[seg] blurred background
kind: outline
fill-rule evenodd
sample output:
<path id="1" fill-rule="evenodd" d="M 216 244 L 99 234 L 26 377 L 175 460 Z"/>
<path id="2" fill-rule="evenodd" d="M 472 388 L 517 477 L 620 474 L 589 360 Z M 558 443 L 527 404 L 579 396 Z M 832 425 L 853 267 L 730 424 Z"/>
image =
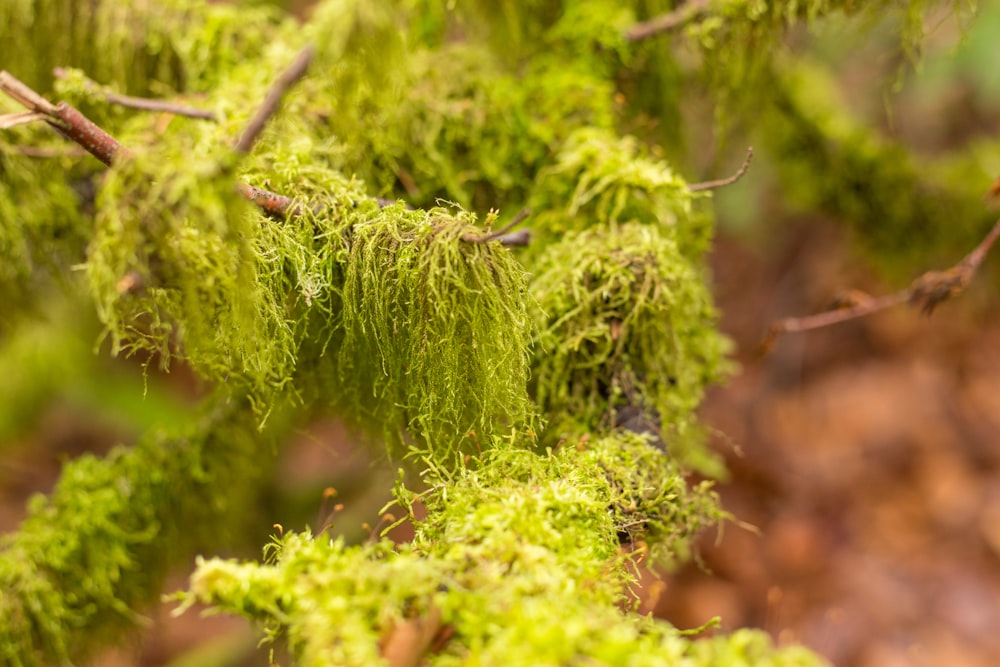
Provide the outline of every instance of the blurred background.
<path id="1" fill-rule="evenodd" d="M 730 473 L 718 486 L 725 507 L 735 518 L 719 532 L 703 535 L 700 560 L 646 583 L 645 608 L 683 628 L 698 627 L 719 616 L 723 630 L 752 625 L 770 631 L 779 643 L 802 642 L 843 667 L 930 665 L 985 667 L 1000 664 L 1000 319 L 1000 258 L 990 257 L 968 292 L 927 317 L 905 307 L 808 334 L 784 336 L 765 357 L 757 347 L 772 320 L 824 310 L 843 291 L 857 287 L 875 295 L 895 291 L 926 270 L 944 268 L 962 258 L 961 243 L 935 247 L 920 239 L 898 239 L 895 254 L 835 206 L 815 206 L 757 137 L 751 120 L 736 121 L 725 143 L 713 138 L 711 126 L 692 122 L 682 167 L 691 182 L 734 172 L 751 141 L 758 151 L 747 176 L 716 194 L 717 238 L 711 260 L 723 330 L 734 340 L 739 373 L 709 395 L 701 414 Z M 831 74 L 832 87 L 853 121 L 882 139 L 905 148 L 917 168 L 975 157 L 977 169 L 953 169 L 972 191 L 985 195 L 1000 167 L 1000 1 L 983 2 L 975 19 L 930 15 L 923 53 L 916 65 L 907 65 L 894 26 L 830 20 L 813 30 L 795 30 L 788 37 L 790 63 L 805 60 Z M 184 417 L 206 391 L 180 365 L 165 376 L 139 360 L 113 360 L 94 354 L 99 328 L 92 314 L 80 313 L 77 331 L 39 329 L 20 333 L 0 354 L 0 369 L 35 375 L 35 395 L 2 396 L 7 408 L 0 415 L 0 531 L 16 530 L 30 494 L 51 490 L 64 460 L 131 441 L 150 425 Z M 353 444 L 338 421 L 320 416 L 278 452 L 278 463 L 252 509 L 262 520 L 232 545 L 230 554 L 254 559 L 276 526 L 321 528 L 332 517 L 335 532 L 366 540 L 388 495 L 394 467 Z M 227 617 L 171 616 L 172 602 L 150 612 L 150 626 L 130 644 L 103 655 L 94 664 L 185 667 L 269 664 L 267 650 L 256 649 L 256 633 L 243 621 Z M 934 220 L 942 238 L 968 221 Z M 686 114 L 704 116 L 705 102 L 694 96 Z M 180 571 L 167 590 L 183 589 L 187 573 Z M 12 368 L 3 358 L 37 361 Z"/>

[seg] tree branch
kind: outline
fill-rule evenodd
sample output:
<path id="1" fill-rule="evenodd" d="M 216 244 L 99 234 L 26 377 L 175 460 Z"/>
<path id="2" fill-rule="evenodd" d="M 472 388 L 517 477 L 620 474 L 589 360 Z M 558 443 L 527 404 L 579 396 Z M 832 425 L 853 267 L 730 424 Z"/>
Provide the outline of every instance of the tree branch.
<path id="1" fill-rule="evenodd" d="M 640 23 L 635 24 L 626 31 L 625 38 L 629 41 L 640 41 L 679 28 L 706 13 L 710 5 L 710 0 L 691 0 L 670 12 Z"/>
<path id="2" fill-rule="evenodd" d="M 33 111 L 22 112 L 0 115 L 0 129 L 7 129 L 39 120 L 43 120 L 46 118 L 45 114 Z"/>
<path id="3" fill-rule="evenodd" d="M 753 147 L 748 147 L 746 156 L 744 162 L 736 173 L 727 178 L 715 180 L 692 184 L 688 186 L 688 190 L 692 192 L 708 190 L 729 185 L 738 181 L 747 171 L 753 156 Z"/>
<path id="4" fill-rule="evenodd" d="M 802 332 L 829 326 L 875 313 L 903 303 L 918 308 L 925 314 L 930 315 L 938 305 L 962 293 L 966 289 L 991 248 L 1000 236 L 1000 219 L 995 224 L 979 244 L 964 258 L 954 266 L 942 271 L 928 271 L 914 280 L 908 288 L 895 293 L 876 298 L 857 293 L 848 307 L 831 310 L 808 316 L 782 319 L 773 323 L 759 346 L 761 353 L 767 353 L 781 334 Z"/>
<path id="5" fill-rule="evenodd" d="M 91 91 L 100 93 L 108 103 L 139 110 L 157 112 L 164 112 L 186 117 L 208 120 L 217 120 L 214 112 L 160 100 L 122 95 L 109 90 L 87 77 L 84 81 L 85 87 Z M 64 79 L 69 77 L 69 73 L 63 68 L 58 67 L 53 70 L 54 77 Z"/>
<path id="6" fill-rule="evenodd" d="M 285 93 L 304 76 L 315 54 L 315 48 L 310 44 L 301 51 L 291 66 L 285 70 L 273 84 L 261 106 L 251 120 L 235 145 L 234 150 L 241 153 L 248 153 L 264 129 L 267 123 L 276 112 Z"/>
<path id="7" fill-rule="evenodd" d="M 517 213 L 509 223 L 499 230 L 479 236 L 468 234 L 463 235 L 462 240 L 471 243 L 484 243 L 495 240 L 501 240 L 508 236 L 508 233 L 523 222 L 530 216 L 531 212 L 529 208 L 524 208 Z"/>
<path id="8" fill-rule="evenodd" d="M 65 101 L 54 105 L 6 71 L 0 70 L 0 91 L 28 108 L 32 120 L 43 120 L 59 132 L 82 147 L 107 166 L 111 166 L 115 158 L 127 155 L 128 150 L 113 137 Z M 257 135 L 277 108 L 281 95 L 302 75 L 314 51 L 310 46 L 300 54 L 295 63 L 283 74 L 237 146 L 247 145 L 247 151 L 256 138 L 249 130 L 259 126 Z M 237 191 L 267 214 L 280 218 L 288 218 L 302 213 L 295 207 L 293 198 L 240 182 L 236 184 Z M 527 245 L 528 237 L 525 233 L 505 234 L 525 219 L 529 212 L 525 210 L 503 229 L 482 237 L 464 235 L 463 241 L 479 243 L 497 239 L 505 245 Z M 394 200 L 374 198 L 380 207 L 396 204 Z M 321 206 L 313 207 L 314 213 L 319 213 Z"/>

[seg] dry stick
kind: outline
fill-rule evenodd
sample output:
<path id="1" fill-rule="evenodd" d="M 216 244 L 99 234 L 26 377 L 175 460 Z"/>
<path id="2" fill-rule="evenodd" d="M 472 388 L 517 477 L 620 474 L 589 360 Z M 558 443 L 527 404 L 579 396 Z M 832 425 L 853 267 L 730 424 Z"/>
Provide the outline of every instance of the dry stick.
<path id="1" fill-rule="evenodd" d="M 462 240 L 473 243 L 485 243 L 490 241 L 502 239 L 507 236 L 509 232 L 527 219 L 531 213 L 530 209 L 526 207 L 519 211 L 509 223 L 499 230 L 479 236 L 471 234 L 466 234 L 462 236 Z"/>
<path id="2" fill-rule="evenodd" d="M 122 95 L 108 90 L 93 80 L 87 79 L 83 82 L 88 90 L 101 93 L 108 103 L 139 110 L 157 112 L 164 112 L 186 117 L 208 120 L 217 120 L 214 112 L 160 100 Z M 53 72 L 56 77 L 65 79 L 69 76 L 65 69 L 56 67 Z"/>
<path id="3" fill-rule="evenodd" d="M 241 153 L 248 153 L 264 129 L 267 123 L 277 111 L 282 99 L 287 91 L 304 76 L 315 54 L 315 48 L 311 44 L 302 50 L 291 65 L 286 69 L 272 85 L 263 103 L 251 120 L 235 145 L 234 150 Z"/>
<path id="4" fill-rule="evenodd" d="M 0 115 L 0 129 L 7 129 L 45 119 L 45 114 L 33 111 L 22 112 Z"/>
<path id="5" fill-rule="evenodd" d="M 919 308 L 923 313 L 930 315 L 937 306 L 963 292 L 969 285 L 975 273 L 1000 235 L 1000 218 L 986 236 L 967 256 L 954 266 L 942 271 L 929 271 L 916 278 L 907 289 L 877 298 L 868 298 L 850 307 L 827 311 L 808 316 L 782 319 L 773 323 L 759 347 L 761 353 L 767 353 L 781 334 L 808 331 L 869 315 L 903 303 Z"/>
<path id="6" fill-rule="evenodd" d="M 728 178 L 709 181 L 693 184 L 688 186 L 688 190 L 692 192 L 708 190 L 729 185 L 734 183 L 740 179 L 747 171 L 750 165 L 753 155 L 753 147 L 748 147 L 746 156 L 744 162 L 737 172 Z"/>
<path id="7" fill-rule="evenodd" d="M 694 20 L 707 11 L 711 0 L 691 0 L 670 12 L 640 23 L 635 24 L 626 31 L 625 38 L 630 41 L 639 41 L 666 32 L 676 29 Z"/>

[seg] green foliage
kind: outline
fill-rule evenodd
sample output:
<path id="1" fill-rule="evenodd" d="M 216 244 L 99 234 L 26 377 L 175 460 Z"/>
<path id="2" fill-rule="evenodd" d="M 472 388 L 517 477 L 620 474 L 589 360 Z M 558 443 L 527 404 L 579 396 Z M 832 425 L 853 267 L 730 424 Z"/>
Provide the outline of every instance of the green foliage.
<path id="1" fill-rule="evenodd" d="M 983 207 L 981 198 L 991 178 L 981 167 L 963 159 L 962 167 L 944 162 L 933 164 L 918 162 L 899 144 L 879 136 L 846 114 L 828 76 L 806 62 L 776 72 L 771 86 L 775 102 L 773 113 L 766 115 L 765 138 L 781 158 L 781 182 L 790 199 L 800 206 L 823 210 L 852 224 L 861 243 L 888 268 L 912 274 L 913 268 L 929 261 L 952 262 L 970 249 L 995 216 Z"/>
<path id="2" fill-rule="evenodd" d="M 146 94 L 159 86 L 174 90 L 205 90 L 218 83 L 234 64 L 259 55 L 278 30 L 293 27 L 274 10 L 205 3 L 198 0 L 160 0 L 153 2 L 102 0 L 81 3 L 74 0 L 55 0 L 41 4 L 32 0 L 8 0 L 0 4 L 0 40 L 4 45 L 4 67 L 32 86 L 48 90 L 52 82 L 52 72 L 55 67 L 77 66 L 98 82 L 115 84 L 130 94 Z"/>
<path id="3" fill-rule="evenodd" d="M 131 450 L 117 449 L 104 460 L 85 455 L 66 465 L 59 484 L 50 496 L 36 495 L 29 504 L 29 514 L 17 531 L 0 539 L 0 661 L 13 667 L 74 664 L 91 649 L 141 620 L 135 609 L 157 599 L 167 566 L 188 555 L 195 544 L 218 544 L 220 536 L 237 529 L 264 445 L 270 440 L 257 431 L 243 402 L 222 400 L 208 407 L 202 417 L 176 432 L 153 431 Z"/>
<path id="4" fill-rule="evenodd" d="M 452 214 L 446 210 L 408 211 L 399 203 L 353 225 L 343 251 L 348 255 L 342 294 L 343 343 L 336 354 L 338 387 L 355 415 L 371 414 L 373 421 L 384 420 L 388 434 L 406 429 L 427 439 L 438 460 L 444 460 L 467 431 L 486 435 L 501 430 L 504 424 L 526 425 L 532 413 L 525 389 L 527 377 L 529 320 L 526 307 L 526 281 L 522 269 L 499 243 L 472 243 L 462 240 L 463 235 L 480 234 L 467 213 Z"/>
<path id="5" fill-rule="evenodd" d="M 94 235 L 88 250 L 86 273 L 100 316 L 110 331 L 113 354 L 145 349 L 158 354 L 164 368 L 168 366 L 172 350 L 179 346 L 185 356 L 204 376 L 223 381 L 229 374 L 246 381 L 258 392 L 270 391 L 287 377 L 292 363 L 287 328 L 282 326 L 281 295 L 256 288 L 249 226 L 255 221 L 251 205 L 237 195 L 231 176 L 214 161 L 189 161 L 184 169 L 165 171 L 162 165 L 176 163 L 178 156 L 153 152 L 119 162 L 109 173 L 98 196 Z M 270 346 L 260 346 L 261 339 L 273 342 Z"/>
<path id="6" fill-rule="evenodd" d="M 71 182 L 64 173 L 54 179 L 50 178 L 52 167 L 30 157 L 17 155 L 9 144 L 0 139 L 0 267 L 0 300 L 4 305 L 0 325 L 0 335 L 7 334 L 20 317 L 35 310 L 48 294 L 69 282 L 65 269 L 78 257 L 86 241 L 86 220 Z M 70 161 L 59 161 L 58 169 L 68 169 Z"/>

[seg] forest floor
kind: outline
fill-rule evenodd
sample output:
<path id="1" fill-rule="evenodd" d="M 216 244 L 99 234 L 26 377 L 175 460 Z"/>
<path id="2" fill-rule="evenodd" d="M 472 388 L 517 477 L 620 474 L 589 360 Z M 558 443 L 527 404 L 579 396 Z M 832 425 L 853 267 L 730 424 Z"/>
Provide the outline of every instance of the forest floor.
<path id="1" fill-rule="evenodd" d="M 985 667 L 1000 664 L 1000 480 L 1000 322 L 987 314 L 993 274 L 982 275 L 968 295 L 927 317 L 905 308 L 809 334 L 783 337 L 763 359 L 754 350 L 771 320 L 825 309 L 837 293 L 853 286 L 842 237 L 830 226 L 814 222 L 783 229 L 783 256 L 763 257 L 730 238 L 720 237 L 713 261 L 724 330 L 735 340 L 742 369 L 730 382 L 712 392 L 703 409 L 703 420 L 716 431 L 719 448 L 726 456 L 731 479 L 718 487 L 726 509 L 760 533 L 733 525 L 703 540 L 703 566 L 688 565 L 671 577 L 655 611 L 682 627 L 696 627 L 719 615 L 724 629 L 751 626 L 767 629 L 781 642 L 803 642 L 842 667 L 950 666 Z M 914 267 L 914 274 L 943 267 Z M 881 288 L 886 293 L 906 285 Z"/>

